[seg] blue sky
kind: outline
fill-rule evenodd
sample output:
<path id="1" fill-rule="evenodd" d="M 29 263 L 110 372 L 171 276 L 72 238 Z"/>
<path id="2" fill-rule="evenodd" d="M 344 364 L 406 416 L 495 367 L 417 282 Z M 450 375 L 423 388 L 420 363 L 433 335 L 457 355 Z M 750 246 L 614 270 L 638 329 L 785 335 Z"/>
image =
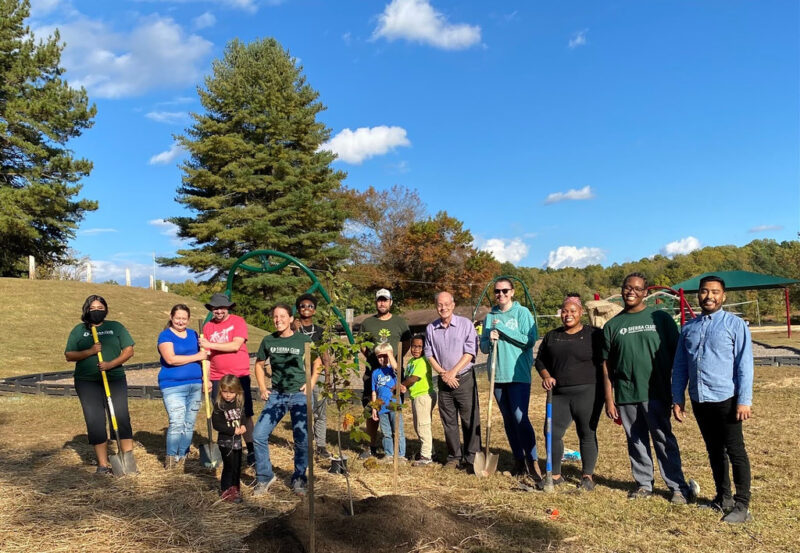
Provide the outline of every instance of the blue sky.
<path id="1" fill-rule="evenodd" d="M 228 41 L 275 37 L 296 57 L 327 108 L 320 118 L 333 130 L 329 147 L 339 154 L 336 166 L 348 173 L 345 185 L 358 189 L 401 185 L 418 190 L 429 214 L 443 210 L 465 222 L 480 249 L 490 249 L 498 259 L 525 266 L 558 267 L 631 261 L 656 254 L 673 255 L 705 246 L 747 243 L 755 239 L 794 240 L 800 227 L 800 82 L 800 4 L 794 1 L 599 1 L 574 2 L 415 0 L 161 0 L 122 1 L 34 0 L 30 26 L 41 37 L 58 27 L 67 46 L 62 58 L 70 83 L 85 86 L 98 109 L 95 126 L 69 146 L 95 163 L 81 195 L 101 202 L 99 210 L 87 216 L 71 246 L 93 260 L 95 280 L 124 280 L 124 268 L 131 268 L 135 284 L 146 284 L 154 255 L 171 255 L 179 245 L 172 226 L 162 220 L 183 213 L 174 199 L 181 176 L 178 166 L 183 154 L 172 141 L 189 123 L 187 112 L 201 110 L 195 91 Z M 158 279 L 184 280 L 186 271 L 157 268 Z"/>

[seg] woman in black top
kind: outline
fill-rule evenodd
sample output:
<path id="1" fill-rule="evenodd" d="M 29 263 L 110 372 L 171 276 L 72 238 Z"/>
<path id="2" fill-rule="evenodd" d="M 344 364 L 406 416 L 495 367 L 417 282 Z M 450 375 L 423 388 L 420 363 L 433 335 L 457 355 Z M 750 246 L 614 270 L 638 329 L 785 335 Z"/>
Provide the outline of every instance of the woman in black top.
<path id="1" fill-rule="evenodd" d="M 581 321 L 583 310 L 578 294 L 569 294 L 564 300 L 560 314 L 563 326 L 547 333 L 540 346 L 535 365 L 542 379 L 543 389 L 552 390 L 552 455 L 553 483 L 557 485 L 564 481 L 561 475 L 561 461 L 563 453 L 563 437 L 568 426 L 574 419 L 579 440 L 582 465 L 582 478 L 577 487 L 590 491 L 594 489 L 593 474 L 598 454 L 596 431 L 603 405 L 603 398 L 600 375 L 602 370 L 602 330 L 589 326 L 584 326 Z"/>

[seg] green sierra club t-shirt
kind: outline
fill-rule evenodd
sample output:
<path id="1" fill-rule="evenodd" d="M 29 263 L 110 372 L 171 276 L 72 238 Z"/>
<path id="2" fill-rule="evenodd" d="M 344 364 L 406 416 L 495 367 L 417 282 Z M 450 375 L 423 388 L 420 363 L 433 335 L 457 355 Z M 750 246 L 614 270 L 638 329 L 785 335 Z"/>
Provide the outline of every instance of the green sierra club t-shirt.
<path id="1" fill-rule="evenodd" d="M 110 361 L 118 357 L 124 348 L 134 345 L 134 341 L 125 327 L 119 322 L 106 320 L 97 328 L 98 338 L 102 346 L 102 354 L 104 361 Z M 91 348 L 94 343 L 91 331 L 82 323 L 73 328 L 69 335 L 65 351 L 81 351 Z M 97 365 L 99 360 L 97 355 L 93 355 L 76 363 L 74 375 L 75 380 L 88 381 L 101 381 L 101 375 Z M 120 366 L 105 372 L 109 381 L 121 380 L 124 376 L 124 368 Z"/>
<path id="2" fill-rule="evenodd" d="M 671 403 L 671 372 L 679 334 L 676 323 L 667 312 L 648 307 L 640 312 L 631 314 L 622 311 L 607 322 L 603 329 L 604 339 L 603 356 L 607 361 L 610 376 L 614 385 L 615 399 L 616 404 L 626 404 L 644 402 L 651 398 Z"/>
<path id="3" fill-rule="evenodd" d="M 298 393 L 305 382 L 304 351 L 306 343 L 312 343 L 312 339 L 299 332 L 295 332 L 291 336 L 284 338 L 280 337 L 275 333 L 265 336 L 262 340 L 257 353 L 257 361 L 268 361 L 271 367 L 272 377 L 272 389 L 278 393 L 287 394 Z"/>

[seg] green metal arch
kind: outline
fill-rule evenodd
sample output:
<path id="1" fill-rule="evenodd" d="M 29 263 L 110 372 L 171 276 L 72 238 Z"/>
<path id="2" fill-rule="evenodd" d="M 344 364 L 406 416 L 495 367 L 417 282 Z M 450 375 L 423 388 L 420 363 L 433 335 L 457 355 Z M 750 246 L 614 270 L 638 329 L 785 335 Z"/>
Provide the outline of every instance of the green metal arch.
<path id="1" fill-rule="evenodd" d="M 293 265 L 302 270 L 313 284 L 304 292 L 312 294 L 317 293 L 325 300 L 339 320 L 346 333 L 350 343 L 354 344 L 354 337 L 351 329 L 338 307 L 332 303 L 330 296 L 314 273 L 304 264 L 296 258 L 288 254 L 272 250 L 256 250 L 240 257 L 235 261 L 228 273 L 225 293 L 229 300 L 232 300 L 233 282 L 236 270 L 240 268 L 247 271 L 257 273 L 274 273 Z M 260 265 L 245 264 L 245 262 L 256 257 Z M 280 262 L 274 263 L 269 261 L 271 257 L 280 258 Z"/>
<path id="2" fill-rule="evenodd" d="M 489 289 L 493 287 L 496 282 L 500 280 L 507 280 L 513 282 L 519 283 L 522 287 L 529 310 L 532 312 L 534 319 L 536 330 L 536 339 L 538 339 L 538 328 L 539 326 L 538 317 L 533 300 L 529 293 L 527 286 L 522 280 L 516 277 L 508 275 L 502 275 L 496 277 L 490 281 L 484 289 L 477 302 L 473 311 L 472 318 L 473 322 L 474 322 L 483 299 L 488 296 Z"/>

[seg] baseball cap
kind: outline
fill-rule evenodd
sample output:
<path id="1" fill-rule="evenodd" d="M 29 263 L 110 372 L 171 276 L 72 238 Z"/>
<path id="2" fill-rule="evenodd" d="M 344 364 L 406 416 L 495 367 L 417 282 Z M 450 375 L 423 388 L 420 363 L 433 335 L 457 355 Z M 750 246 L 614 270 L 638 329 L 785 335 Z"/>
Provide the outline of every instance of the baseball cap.
<path id="1" fill-rule="evenodd" d="M 391 300 L 392 298 L 390 291 L 384 288 L 377 291 L 375 297 L 377 299 L 382 298 L 386 298 Z"/>

